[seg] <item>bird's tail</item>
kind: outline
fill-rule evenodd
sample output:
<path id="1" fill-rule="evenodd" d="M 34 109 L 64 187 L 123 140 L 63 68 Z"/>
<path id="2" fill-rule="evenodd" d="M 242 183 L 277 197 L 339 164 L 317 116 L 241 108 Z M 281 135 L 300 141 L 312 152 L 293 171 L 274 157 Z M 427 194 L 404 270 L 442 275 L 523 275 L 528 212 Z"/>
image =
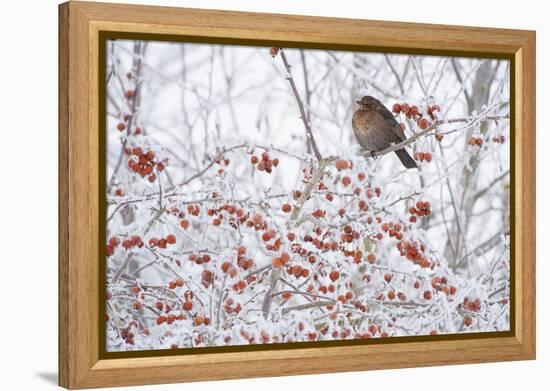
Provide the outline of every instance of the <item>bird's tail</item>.
<path id="1" fill-rule="evenodd" d="M 413 158 L 410 155 L 405 149 L 400 149 L 395 151 L 395 152 L 403 165 L 408 169 L 417 168 L 417 165 Z"/>

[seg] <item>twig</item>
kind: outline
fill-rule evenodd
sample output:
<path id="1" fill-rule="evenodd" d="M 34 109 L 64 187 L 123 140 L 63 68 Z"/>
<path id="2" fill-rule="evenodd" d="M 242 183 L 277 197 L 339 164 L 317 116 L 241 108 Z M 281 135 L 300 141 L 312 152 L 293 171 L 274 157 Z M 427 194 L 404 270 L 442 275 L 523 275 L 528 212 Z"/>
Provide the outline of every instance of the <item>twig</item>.
<path id="1" fill-rule="evenodd" d="M 308 120 L 304 107 L 291 72 L 291 67 L 287 60 L 286 56 L 282 48 L 280 51 L 280 55 L 286 69 L 287 73 L 286 79 L 290 85 L 300 111 L 301 118 L 305 128 L 307 137 L 310 145 L 318 161 L 322 161 L 322 156 L 320 153 L 314 138 L 310 122 Z"/>
<path id="2" fill-rule="evenodd" d="M 494 235 L 466 254 L 456 263 L 455 268 L 458 268 L 468 257 L 472 255 L 481 256 L 495 246 L 501 241 L 501 235 L 509 235 L 509 229 L 507 229 L 503 232 L 500 232 Z"/>
<path id="3" fill-rule="evenodd" d="M 195 179 L 201 176 L 213 166 L 216 162 L 218 160 L 222 157 L 227 153 L 234 150 L 241 148 L 247 147 L 248 146 L 247 142 L 242 144 L 236 145 L 231 147 L 222 149 L 205 167 L 195 174 L 181 183 L 165 190 L 168 191 L 175 189 L 176 188 L 186 185 Z"/>
<path id="4" fill-rule="evenodd" d="M 316 308 L 334 305 L 336 304 L 336 300 L 328 300 L 326 301 L 312 302 L 294 306 L 282 309 L 281 313 L 284 315 L 292 311 L 296 311 L 308 309 L 312 308 Z"/>
<path id="5" fill-rule="evenodd" d="M 497 183 L 501 180 L 509 176 L 510 172 L 509 170 L 506 170 L 499 176 L 494 179 L 488 186 L 474 194 L 473 199 L 476 200 L 482 196 L 486 193 Z"/>
<path id="6" fill-rule="evenodd" d="M 395 68 L 391 62 L 389 56 L 386 54 L 384 54 L 385 59 L 392 72 L 396 79 L 402 95 L 406 94 L 405 93 L 405 92 L 401 79 L 398 74 Z"/>

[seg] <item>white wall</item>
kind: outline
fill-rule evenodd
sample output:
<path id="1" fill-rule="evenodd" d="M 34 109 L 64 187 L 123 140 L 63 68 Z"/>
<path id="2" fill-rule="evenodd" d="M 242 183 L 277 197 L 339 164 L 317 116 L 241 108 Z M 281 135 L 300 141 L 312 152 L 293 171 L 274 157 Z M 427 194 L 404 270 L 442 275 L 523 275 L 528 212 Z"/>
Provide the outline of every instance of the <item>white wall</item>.
<path id="1" fill-rule="evenodd" d="M 0 354 L 4 368 L 0 381 L 4 389 L 51 389 L 55 387 L 57 364 L 57 0 L 27 0 L 1 3 L 0 8 L 1 53 L 0 60 L 0 246 L 2 316 L 0 322 Z M 550 156 L 542 147 L 550 143 L 550 136 L 543 118 L 546 106 L 550 104 L 548 78 L 545 70 L 549 69 L 548 48 L 549 32 L 547 16 L 540 9 L 542 2 L 530 0 L 506 4 L 501 0 L 448 2 L 432 0 L 420 1 L 392 0 L 375 4 L 371 1 L 344 0 L 332 1 L 310 0 L 228 0 L 134 1 L 136 3 L 298 14 L 530 29 L 537 30 L 538 126 L 537 158 L 538 238 L 537 248 L 538 266 L 538 360 L 534 362 L 520 362 L 293 377 L 150 387 L 145 389 L 228 390 L 249 390 L 268 387 L 276 389 L 294 389 L 302 387 L 318 390 L 357 388 L 376 390 L 441 388 L 447 391 L 488 389 L 509 390 L 522 388 L 542 389 L 535 384 L 549 377 L 543 371 L 550 368 L 550 347 L 548 341 L 549 296 L 544 284 L 550 275 L 545 253 L 550 250 L 546 237 L 550 232 L 544 225 L 544 218 L 549 217 L 550 186 L 547 179 L 547 168 L 550 163 Z"/>

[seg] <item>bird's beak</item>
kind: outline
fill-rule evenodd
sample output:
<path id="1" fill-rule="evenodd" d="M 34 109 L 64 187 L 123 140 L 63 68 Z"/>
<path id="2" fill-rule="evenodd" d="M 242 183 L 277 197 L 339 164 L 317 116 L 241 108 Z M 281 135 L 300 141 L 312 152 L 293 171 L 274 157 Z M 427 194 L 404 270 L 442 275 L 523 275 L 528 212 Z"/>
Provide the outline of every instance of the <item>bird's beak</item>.
<path id="1" fill-rule="evenodd" d="M 357 100 L 356 103 L 360 105 L 363 103 L 359 100 Z"/>

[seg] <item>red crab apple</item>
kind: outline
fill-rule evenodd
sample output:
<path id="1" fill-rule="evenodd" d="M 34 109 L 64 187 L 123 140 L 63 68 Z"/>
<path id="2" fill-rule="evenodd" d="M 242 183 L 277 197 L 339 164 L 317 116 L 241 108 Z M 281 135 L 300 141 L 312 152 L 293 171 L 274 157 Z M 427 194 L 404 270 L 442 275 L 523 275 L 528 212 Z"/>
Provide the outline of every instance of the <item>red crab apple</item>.
<path id="1" fill-rule="evenodd" d="M 339 279 L 340 275 L 341 274 L 337 271 L 331 271 L 329 275 L 330 280 L 334 282 Z"/>
<path id="2" fill-rule="evenodd" d="M 341 171 L 349 168 L 349 166 L 348 161 L 340 159 L 336 161 L 335 165 L 338 171 Z"/>

